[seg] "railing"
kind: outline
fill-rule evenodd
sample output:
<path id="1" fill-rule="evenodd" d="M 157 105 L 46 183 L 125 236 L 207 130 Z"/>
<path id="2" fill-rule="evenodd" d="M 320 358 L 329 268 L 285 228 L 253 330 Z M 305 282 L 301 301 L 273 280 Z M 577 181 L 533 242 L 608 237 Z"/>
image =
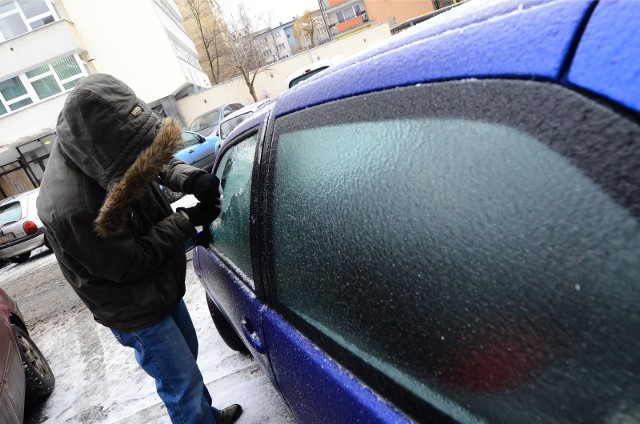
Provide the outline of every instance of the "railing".
<path id="1" fill-rule="evenodd" d="M 367 21 L 365 19 L 367 15 L 363 14 L 364 15 L 356 16 L 354 17 L 342 22 L 338 23 L 336 26 L 338 33 L 342 32 L 355 27 Z"/>

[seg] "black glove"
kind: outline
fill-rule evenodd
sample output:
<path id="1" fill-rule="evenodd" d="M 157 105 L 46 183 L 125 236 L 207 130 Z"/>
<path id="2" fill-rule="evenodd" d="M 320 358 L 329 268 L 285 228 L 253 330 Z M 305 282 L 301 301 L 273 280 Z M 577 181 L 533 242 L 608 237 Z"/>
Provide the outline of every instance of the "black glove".
<path id="1" fill-rule="evenodd" d="M 220 196 L 219 188 L 220 182 L 218 178 L 214 174 L 204 173 L 197 173 L 190 176 L 184 183 L 184 190 L 188 193 L 194 194 L 197 199 L 202 202 L 212 203 L 216 203 Z"/>
<path id="2" fill-rule="evenodd" d="M 189 208 L 178 208 L 177 211 L 186 213 L 190 222 L 194 227 L 199 226 L 206 226 L 212 222 L 213 222 L 220 212 L 219 198 L 215 203 L 203 202 Z"/>
<path id="3" fill-rule="evenodd" d="M 194 245 L 205 246 L 203 247 L 208 247 L 211 241 L 211 237 L 209 229 L 205 227 L 202 231 L 198 232 L 194 238 Z"/>

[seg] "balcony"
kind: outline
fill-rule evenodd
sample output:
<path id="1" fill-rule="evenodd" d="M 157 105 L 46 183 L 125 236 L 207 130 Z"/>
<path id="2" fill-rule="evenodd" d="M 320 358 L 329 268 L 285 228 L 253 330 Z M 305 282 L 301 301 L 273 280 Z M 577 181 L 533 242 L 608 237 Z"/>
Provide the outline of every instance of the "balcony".
<path id="1" fill-rule="evenodd" d="M 65 20 L 60 20 L 1 43 L 0 44 L 0 57 L 2 57 L 2 68 L 0 75 L 0 81 L 50 61 L 55 58 L 73 53 L 84 51 L 73 24 Z"/>
<path id="2" fill-rule="evenodd" d="M 333 8 L 346 6 L 346 5 L 359 3 L 363 1 L 361 0 L 323 0 L 322 5 L 322 11 L 325 13 L 330 12 Z"/>
<path id="3" fill-rule="evenodd" d="M 348 30 L 356 27 L 368 21 L 364 12 L 362 15 L 356 16 L 345 21 L 337 23 L 335 26 L 338 34 Z"/>

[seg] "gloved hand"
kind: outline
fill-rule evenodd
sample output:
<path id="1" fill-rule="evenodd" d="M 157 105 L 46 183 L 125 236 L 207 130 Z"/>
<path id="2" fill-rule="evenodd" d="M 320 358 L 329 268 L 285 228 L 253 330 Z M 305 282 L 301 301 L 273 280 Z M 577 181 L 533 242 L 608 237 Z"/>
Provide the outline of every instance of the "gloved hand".
<path id="1" fill-rule="evenodd" d="M 198 232 L 194 238 L 194 245 L 205 246 L 203 247 L 208 247 L 211 241 L 211 237 L 209 229 L 205 227 L 202 231 Z"/>
<path id="2" fill-rule="evenodd" d="M 216 201 L 220 198 L 220 194 L 219 190 L 220 182 L 218 178 L 214 174 L 206 173 L 197 173 L 190 176 L 186 181 L 184 185 L 185 192 L 193 194 L 199 201 L 209 203 L 217 203 Z"/>
<path id="3" fill-rule="evenodd" d="M 213 222 L 220 212 L 219 198 L 215 203 L 201 202 L 190 208 L 178 208 L 177 211 L 182 212 L 186 214 L 190 222 L 194 227 L 199 226 L 205 226 Z"/>

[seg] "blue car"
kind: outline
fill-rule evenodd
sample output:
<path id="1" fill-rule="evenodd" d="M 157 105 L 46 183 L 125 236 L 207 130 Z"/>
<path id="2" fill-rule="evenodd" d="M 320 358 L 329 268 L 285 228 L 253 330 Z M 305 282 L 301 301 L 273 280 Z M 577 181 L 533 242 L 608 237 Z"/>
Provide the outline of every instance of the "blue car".
<path id="1" fill-rule="evenodd" d="M 184 162 L 207 171 L 211 170 L 220 149 L 221 141 L 219 137 L 214 135 L 204 136 L 192 131 L 187 130 L 183 130 L 182 133 L 184 141 L 184 147 L 174 155 Z M 171 203 L 183 197 L 184 193 L 177 192 L 172 190 L 167 187 L 162 186 L 161 189 L 167 198 Z"/>
<path id="2" fill-rule="evenodd" d="M 208 171 L 212 169 L 214 163 L 220 148 L 220 137 L 211 135 L 205 137 L 193 131 L 184 130 L 182 133 L 184 141 L 184 147 L 174 155 L 186 163 Z"/>
<path id="3" fill-rule="evenodd" d="M 267 108 L 240 124 L 224 143 L 213 170 L 223 184 L 222 214 L 210 227 L 212 244 L 195 249 L 193 265 L 206 291 L 212 318 L 223 339 L 233 349 L 250 352 L 277 388 L 300 423 L 494 422 L 499 423 L 639 422 L 640 415 L 640 123 L 640 1 L 516 1 L 468 2 L 423 22 L 283 93 Z"/>

